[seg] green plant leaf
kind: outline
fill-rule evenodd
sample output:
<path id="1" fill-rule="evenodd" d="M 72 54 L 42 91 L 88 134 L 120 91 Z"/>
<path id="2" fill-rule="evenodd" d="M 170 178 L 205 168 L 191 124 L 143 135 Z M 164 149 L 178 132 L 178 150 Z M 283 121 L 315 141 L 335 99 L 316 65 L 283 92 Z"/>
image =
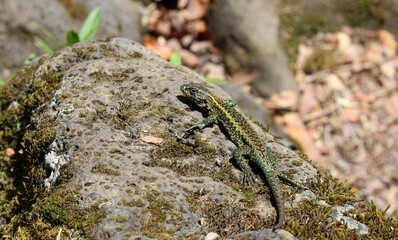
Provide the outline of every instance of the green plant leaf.
<path id="1" fill-rule="evenodd" d="M 99 20 L 101 9 L 101 7 L 96 7 L 96 8 L 92 10 L 86 19 L 78 34 L 79 38 L 79 41 L 85 41 L 91 39 L 95 35 L 96 31 L 99 26 Z"/>
<path id="2" fill-rule="evenodd" d="M 212 78 L 206 77 L 205 78 L 208 82 L 215 83 L 227 83 L 227 81 L 223 79 Z"/>
<path id="3" fill-rule="evenodd" d="M 0 79 L 0 86 L 1 86 L 5 85 L 6 81 L 2 79 Z"/>
<path id="4" fill-rule="evenodd" d="M 169 60 L 169 62 L 170 62 L 177 65 L 182 65 L 182 62 L 180 54 L 178 51 L 174 51 L 171 56 Z"/>
<path id="5" fill-rule="evenodd" d="M 39 45 L 48 53 L 53 53 L 54 51 L 43 39 L 37 36 L 34 36 L 34 38 Z"/>
<path id="6" fill-rule="evenodd" d="M 69 30 L 67 33 L 67 45 L 70 46 L 78 42 L 79 42 L 79 38 L 78 33 L 74 30 Z"/>
<path id="7" fill-rule="evenodd" d="M 52 42 L 58 46 L 62 48 L 63 47 L 65 47 L 65 45 L 57 40 L 54 36 L 53 36 L 37 23 L 33 23 L 34 26 L 42 33 Z"/>
<path id="8" fill-rule="evenodd" d="M 24 64 L 28 64 L 29 63 L 36 57 L 35 53 L 31 53 L 24 62 Z"/>

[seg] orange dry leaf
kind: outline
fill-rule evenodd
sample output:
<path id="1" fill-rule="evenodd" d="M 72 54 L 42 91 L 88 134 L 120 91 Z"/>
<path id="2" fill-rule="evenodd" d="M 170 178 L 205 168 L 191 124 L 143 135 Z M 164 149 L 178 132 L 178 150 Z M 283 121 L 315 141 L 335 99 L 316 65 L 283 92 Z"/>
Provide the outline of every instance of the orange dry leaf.
<path id="1" fill-rule="evenodd" d="M 163 139 L 158 137 L 150 136 L 143 136 L 145 137 L 141 137 L 140 140 L 144 141 L 143 142 L 155 144 L 161 144 L 163 141 Z"/>
<path id="2" fill-rule="evenodd" d="M 187 28 L 188 32 L 193 33 L 202 33 L 207 31 L 208 30 L 206 25 L 205 21 L 201 20 L 199 20 L 187 24 Z"/>
<path id="3" fill-rule="evenodd" d="M 186 6 L 185 16 L 187 20 L 195 20 L 204 17 L 207 12 L 209 6 L 210 0 L 190 0 L 188 3 L 187 8 Z"/>
<path id="4" fill-rule="evenodd" d="M 159 44 L 156 38 L 150 35 L 144 35 L 143 38 L 143 42 L 144 46 L 151 50 L 157 54 L 164 59 L 167 60 L 171 57 L 173 51 L 167 46 Z"/>
<path id="5" fill-rule="evenodd" d="M 314 86 L 315 85 L 311 84 L 300 83 L 300 89 L 302 92 L 302 94 L 299 101 L 298 110 L 300 116 L 304 116 L 313 111 L 317 109 L 320 109 L 320 105 L 316 98 L 314 94 L 315 94 Z"/>
<path id="6" fill-rule="evenodd" d="M 388 50 L 386 52 L 388 56 L 394 56 L 397 50 L 397 43 L 394 37 L 394 35 L 389 32 L 385 30 L 379 30 L 378 33 L 378 37 L 381 42 L 386 46 Z"/>
<path id="7" fill-rule="evenodd" d="M 234 86 L 241 86 L 249 84 L 253 81 L 257 74 L 254 71 L 247 69 L 243 70 L 242 70 L 236 73 L 233 73 L 230 79 L 229 78 L 229 83 Z"/>
<path id="8" fill-rule="evenodd" d="M 295 109 L 297 104 L 297 98 L 298 94 L 297 91 L 291 90 L 287 90 L 285 91 L 284 91 L 279 94 L 273 95 L 269 98 L 265 100 L 265 105 L 267 108 L 274 109 Z"/>
<path id="9" fill-rule="evenodd" d="M 180 10 L 181 9 L 185 8 L 189 1 L 190 0 L 178 0 L 177 6 Z"/>
<path id="10" fill-rule="evenodd" d="M 16 153 L 15 152 L 12 148 L 6 148 L 5 152 L 7 156 L 11 157 L 12 156 Z"/>
<path id="11" fill-rule="evenodd" d="M 191 67 L 196 67 L 199 63 L 199 59 L 196 55 L 185 49 L 181 49 L 180 54 L 182 59 L 185 64 Z"/>
<path id="12" fill-rule="evenodd" d="M 387 98 L 384 105 L 386 112 L 390 114 L 391 117 L 398 118 L 398 104 L 397 106 L 398 100 L 398 95 L 397 93 L 393 93 L 392 95 Z"/>
<path id="13" fill-rule="evenodd" d="M 215 64 L 210 62 L 207 62 L 199 69 L 198 73 L 204 76 L 211 78 L 224 79 L 226 78 L 223 66 L 219 64 Z"/>
<path id="14" fill-rule="evenodd" d="M 359 108 L 348 108 L 344 107 L 343 110 L 344 115 L 347 120 L 347 121 L 352 122 L 358 122 L 360 117 L 361 112 Z"/>
<path id="15" fill-rule="evenodd" d="M 283 116 L 283 117 L 279 116 L 275 116 L 276 121 L 282 124 L 284 131 L 292 140 L 298 144 L 300 149 L 312 160 L 321 163 L 325 163 L 327 160 L 321 153 L 315 145 L 314 141 L 308 133 L 303 123 L 299 117 L 297 113 L 290 113 Z"/>

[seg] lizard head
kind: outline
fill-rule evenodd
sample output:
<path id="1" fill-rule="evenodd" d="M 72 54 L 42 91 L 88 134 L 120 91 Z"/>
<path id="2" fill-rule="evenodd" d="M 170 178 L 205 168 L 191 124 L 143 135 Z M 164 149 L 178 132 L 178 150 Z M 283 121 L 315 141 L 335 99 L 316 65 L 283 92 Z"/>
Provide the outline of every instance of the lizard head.
<path id="1" fill-rule="evenodd" d="M 211 95 L 210 91 L 208 89 L 201 85 L 196 83 L 193 83 L 189 84 L 185 84 L 180 87 L 181 90 L 186 97 L 188 97 L 195 102 L 198 106 L 203 108 L 207 105 L 209 98 Z"/>

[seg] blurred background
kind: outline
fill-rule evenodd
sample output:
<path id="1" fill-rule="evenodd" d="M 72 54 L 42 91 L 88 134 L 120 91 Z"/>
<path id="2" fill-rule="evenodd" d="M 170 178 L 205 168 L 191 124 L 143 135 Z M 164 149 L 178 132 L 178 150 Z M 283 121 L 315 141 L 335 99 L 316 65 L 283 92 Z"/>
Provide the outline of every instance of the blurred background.
<path id="1" fill-rule="evenodd" d="M 241 109 L 270 128 L 271 133 L 302 151 L 322 168 L 329 170 L 333 176 L 342 180 L 348 179 L 348 184 L 357 192 L 357 196 L 373 202 L 381 209 L 389 208 L 386 215 L 398 217 L 398 170 L 398 117 L 397 66 L 398 2 L 393 0 L 250 0 L 178 0 L 172 1 L 92 0 L 88 1 L 80 0 L 0 0 L 0 84 L 2 85 L 15 74 L 20 66 L 41 55 L 80 41 L 109 37 L 125 37 L 141 43 L 165 59 L 170 60 L 174 52 L 178 52 L 183 65 L 195 70 L 210 82 L 216 83 L 236 99 Z"/>

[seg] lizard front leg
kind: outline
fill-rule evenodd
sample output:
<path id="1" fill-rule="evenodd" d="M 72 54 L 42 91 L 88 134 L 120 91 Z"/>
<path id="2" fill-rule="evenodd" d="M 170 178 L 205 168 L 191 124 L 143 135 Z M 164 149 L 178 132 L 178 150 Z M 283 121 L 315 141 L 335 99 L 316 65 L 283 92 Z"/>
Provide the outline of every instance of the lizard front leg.
<path id="1" fill-rule="evenodd" d="M 211 115 L 207 117 L 203 120 L 199 122 L 198 122 L 189 128 L 184 131 L 191 131 L 196 128 L 203 129 L 203 128 L 216 122 L 217 118 L 217 115 L 215 114 L 211 114 Z"/>
<path id="2" fill-rule="evenodd" d="M 233 151 L 233 155 L 235 160 L 239 167 L 243 172 L 241 179 L 241 183 L 245 184 L 246 185 L 252 185 L 254 182 L 254 175 L 247 161 L 244 157 L 246 155 L 250 155 L 251 151 L 250 152 L 251 148 L 247 145 L 243 145 L 242 147 L 239 147 Z"/>

